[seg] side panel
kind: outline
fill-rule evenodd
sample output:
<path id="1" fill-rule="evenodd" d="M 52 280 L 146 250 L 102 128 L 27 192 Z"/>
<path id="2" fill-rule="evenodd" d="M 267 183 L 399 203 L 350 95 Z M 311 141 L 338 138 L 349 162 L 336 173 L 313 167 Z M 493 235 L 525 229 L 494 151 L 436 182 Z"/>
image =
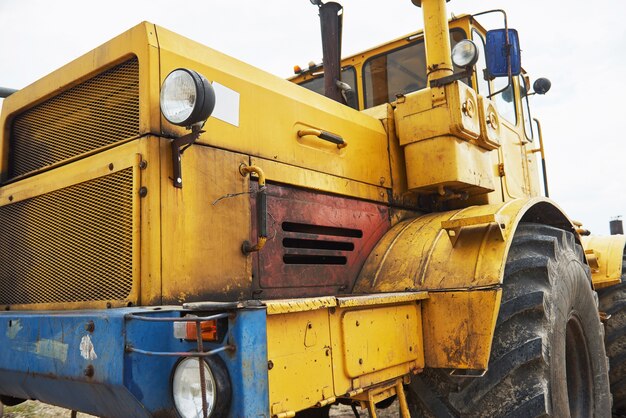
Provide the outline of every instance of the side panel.
<path id="1" fill-rule="evenodd" d="M 162 287 L 163 303 L 177 303 L 204 300 L 234 300 L 251 298 L 251 257 L 246 257 L 241 250 L 241 244 L 251 236 L 251 216 L 249 190 L 249 177 L 243 177 L 239 171 L 239 165 L 249 163 L 246 156 L 200 145 L 193 145 L 185 151 L 182 157 L 182 188 L 175 188 L 168 176 L 162 176 L 161 190 L 162 206 L 162 266 L 163 282 Z M 171 173 L 171 149 L 167 141 L 162 141 L 162 172 Z"/>

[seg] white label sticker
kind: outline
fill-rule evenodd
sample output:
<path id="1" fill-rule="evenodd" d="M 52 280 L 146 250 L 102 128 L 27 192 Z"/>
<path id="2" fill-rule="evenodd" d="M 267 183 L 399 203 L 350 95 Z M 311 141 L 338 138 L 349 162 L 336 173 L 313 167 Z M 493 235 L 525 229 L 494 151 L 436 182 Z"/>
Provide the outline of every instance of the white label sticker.
<path id="1" fill-rule="evenodd" d="M 212 85 L 215 92 L 216 100 L 215 108 L 211 116 L 230 124 L 239 127 L 240 98 L 240 94 L 238 92 L 220 84 L 214 81 Z"/>
<path id="2" fill-rule="evenodd" d="M 86 335 L 82 337 L 80 345 L 80 353 L 82 357 L 86 360 L 93 360 L 97 359 L 97 355 L 93 344 L 89 335 Z"/>

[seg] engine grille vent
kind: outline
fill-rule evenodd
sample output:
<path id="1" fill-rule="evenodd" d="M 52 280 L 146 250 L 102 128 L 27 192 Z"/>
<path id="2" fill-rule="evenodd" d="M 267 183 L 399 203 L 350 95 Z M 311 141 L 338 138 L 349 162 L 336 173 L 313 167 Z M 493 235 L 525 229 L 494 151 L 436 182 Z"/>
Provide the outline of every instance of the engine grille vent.
<path id="1" fill-rule="evenodd" d="M 0 207 L 0 305 L 74 302 L 108 300 L 125 300 L 130 294 L 133 282 L 132 237 L 132 214 L 133 184 L 132 168 L 9 205 Z"/>
<path id="2" fill-rule="evenodd" d="M 376 243 L 390 227 L 389 212 L 385 206 L 349 198 L 271 184 L 267 184 L 268 239 L 263 249 L 257 253 L 258 263 L 253 279 L 254 291 L 265 298 L 283 298 L 328 295 L 350 292 L 362 265 Z M 252 206 L 256 205 L 256 199 L 251 199 Z"/>
<path id="3" fill-rule="evenodd" d="M 290 233 L 294 233 L 293 237 L 288 238 L 283 238 L 282 242 L 285 252 L 283 256 L 283 263 L 289 264 L 346 265 L 348 258 L 341 252 L 352 252 L 355 248 L 355 244 L 354 239 L 362 238 L 363 234 L 362 230 L 289 222 L 282 222 L 282 230 L 286 233 L 285 236 L 290 236 Z"/>
<path id="4" fill-rule="evenodd" d="M 133 58 L 90 79 L 26 111 L 15 118 L 11 129 L 9 178 L 13 178 L 134 136 L 140 134 L 139 121 L 139 67 L 137 58 Z"/>

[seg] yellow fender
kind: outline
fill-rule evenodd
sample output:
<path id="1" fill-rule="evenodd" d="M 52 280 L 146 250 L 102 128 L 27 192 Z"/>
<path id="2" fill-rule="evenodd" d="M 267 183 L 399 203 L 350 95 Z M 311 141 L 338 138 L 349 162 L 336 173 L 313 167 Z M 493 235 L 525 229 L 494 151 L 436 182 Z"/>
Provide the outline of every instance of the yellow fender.
<path id="1" fill-rule="evenodd" d="M 607 287 L 621 283 L 623 272 L 624 255 L 626 243 L 626 236 L 622 235 L 612 235 L 610 236 L 590 236 L 582 237 L 582 244 L 588 261 L 591 268 L 593 285 L 597 289 Z"/>
<path id="2" fill-rule="evenodd" d="M 422 305 L 425 363 L 426 367 L 448 368 L 462 370 L 482 371 L 487 369 L 493 335 L 500 305 L 501 289 L 508 252 L 518 224 L 524 221 L 544 224 L 573 232 L 574 227 L 562 210 L 549 199 L 536 198 L 512 200 L 506 203 L 471 207 L 447 212 L 433 213 L 400 222 L 383 237 L 366 261 L 354 288 L 354 293 L 371 293 L 409 291 L 427 291 L 429 295 Z"/>

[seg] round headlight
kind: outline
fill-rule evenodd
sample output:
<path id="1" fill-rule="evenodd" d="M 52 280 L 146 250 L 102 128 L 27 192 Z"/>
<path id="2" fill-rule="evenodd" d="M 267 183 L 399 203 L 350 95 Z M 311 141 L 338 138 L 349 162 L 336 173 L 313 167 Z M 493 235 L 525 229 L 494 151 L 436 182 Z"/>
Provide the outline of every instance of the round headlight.
<path id="1" fill-rule="evenodd" d="M 456 44 L 452 51 L 451 57 L 453 62 L 456 66 L 461 68 L 465 68 L 473 66 L 477 62 L 479 55 L 478 50 L 476 46 L 472 41 L 468 40 L 463 40 Z"/>
<path id="2" fill-rule="evenodd" d="M 185 358 L 177 363 L 173 373 L 172 384 L 172 390 L 174 403 L 181 418 L 203 418 L 202 386 L 200 376 L 200 365 L 204 368 L 205 397 L 208 417 L 219 417 L 227 415 L 230 404 L 231 394 L 231 386 L 227 370 L 223 362 L 217 357 L 213 356 L 209 358 L 201 359 L 191 357 Z"/>
<path id="3" fill-rule="evenodd" d="M 215 105 L 215 94 L 213 88 L 206 78 L 195 71 L 182 68 L 173 71 L 166 77 L 161 87 L 160 100 L 160 106 L 162 114 L 170 123 L 181 126 L 190 126 L 200 122 L 204 122 L 211 114 Z"/>

